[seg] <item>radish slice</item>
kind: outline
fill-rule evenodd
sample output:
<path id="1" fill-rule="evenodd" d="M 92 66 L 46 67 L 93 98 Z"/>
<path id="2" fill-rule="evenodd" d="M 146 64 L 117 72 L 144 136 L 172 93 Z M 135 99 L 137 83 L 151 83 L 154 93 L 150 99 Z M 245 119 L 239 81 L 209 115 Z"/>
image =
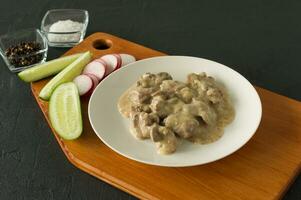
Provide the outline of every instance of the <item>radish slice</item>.
<path id="1" fill-rule="evenodd" d="M 81 96 L 89 93 L 93 90 L 93 82 L 91 78 L 88 76 L 83 74 L 81 75 L 80 75 L 75 78 L 74 78 L 73 82 L 74 82 L 78 89 L 78 91 Z"/>
<path id="2" fill-rule="evenodd" d="M 117 57 L 112 54 L 107 54 L 109 55 L 105 55 L 100 58 L 103 60 L 107 63 L 107 68 L 105 76 L 106 75 L 107 75 L 114 71 L 114 70 L 118 68 L 118 61 Z"/>
<path id="3" fill-rule="evenodd" d="M 118 65 L 116 69 L 120 68 L 122 64 L 121 56 L 118 54 L 112 54 L 117 58 L 118 64 Z"/>
<path id="4" fill-rule="evenodd" d="M 94 75 L 92 74 L 86 73 L 88 74 L 84 74 L 90 77 L 93 82 L 93 90 L 96 88 L 99 82 L 98 78 Z"/>
<path id="5" fill-rule="evenodd" d="M 94 61 L 90 62 L 85 68 L 84 67 L 83 74 L 91 74 L 95 75 L 98 79 L 99 81 L 102 80 L 106 72 L 106 68 L 105 65 L 100 62 L 96 61 Z"/>
<path id="6" fill-rule="evenodd" d="M 104 66 L 105 64 L 106 69 L 107 67 L 107 63 L 103 60 L 100 58 L 93 60 L 94 61 L 102 63 Z"/>
<path id="7" fill-rule="evenodd" d="M 131 63 L 136 61 L 135 57 L 129 54 L 119 54 L 121 58 L 122 63 L 121 66 L 124 66 Z"/>

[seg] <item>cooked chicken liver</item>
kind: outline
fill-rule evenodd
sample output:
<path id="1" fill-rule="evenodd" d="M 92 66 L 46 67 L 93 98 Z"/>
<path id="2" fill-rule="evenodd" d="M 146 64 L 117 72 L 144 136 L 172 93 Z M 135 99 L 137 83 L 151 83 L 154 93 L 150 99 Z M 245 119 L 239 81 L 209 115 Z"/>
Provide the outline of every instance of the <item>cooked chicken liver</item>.
<path id="1" fill-rule="evenodd" d="M 178 81 L 172 79 L 171 75 L 165 72 L 156 74 L 146 73 L 141 76 L 134 86 L 133 86 L 122 95 L 118 103 L 118 107 L 121 114 L 125 117 L 131 119 L 131 132 L 137 139 L 146 139 L 150 138 L 156 145 L 158 153 L 163 154 L 169 154 L 175 152 L 180 139 L 186 139 L 194 143 L 207 144 L 215 141 L 222 136 L 224 127 L 232 121 L 234 117 L 234 111 L 226 91 L 213 77 L 207 76 L 204 72 L 199 74 L 193 73 L 188 75 L 186 83 Z"/>

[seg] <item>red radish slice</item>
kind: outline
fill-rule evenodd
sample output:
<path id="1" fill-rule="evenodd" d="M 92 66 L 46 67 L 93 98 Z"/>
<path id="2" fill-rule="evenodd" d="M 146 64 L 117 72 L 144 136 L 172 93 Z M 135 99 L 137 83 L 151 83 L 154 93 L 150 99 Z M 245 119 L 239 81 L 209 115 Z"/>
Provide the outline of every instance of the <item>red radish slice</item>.
<path id="1" fill-rule="evenodd" d="M 106 68 L 105 65 L 100 62 L 96 61 L 94 61 L 90 62 L 85 68 L 84 67 L 83 74 L 91 74 L 95 75 L 98 79 L 99 81 L 102 80 L 106 72 Z"/>
<path id="2" fill-rule="evenodd" d="M 122 63 L 121 66 L 124 66 L 131 63 L 136 61 L 135 57 L 129 54 L 119 54 L 121 58 Z"/>
<path id="3" fill-rule="evenodd" d="M 120 68 L 122 64 L 121 56 L 118 54 L 112 54 L 117 58 L 118 64 L 118 65 L 116 69 Z"/>
<path id="4" fill-rule="evenodd" d="M 88 74 L 84 74 L 90 77 L 93 82 L 93 90 L 96 88 L 99 82 L 98 78 L 94 75 L 92 74 L 86 73 Z"/>
<path id="5" fill-rule="evenodd" d="M 107 65 L 105 61 L 100 58 L 93 60 L 94 61 L 102 63 L 102 64 L 106 66 L 104 67 L 107 67 Z"/>
<path id="6" fill-rule="evenodd" d="M 78 89 L 79 93 L 81 96 L 89 93 L 93 90 L 93 82 L 91 78 L 88 76 L 83 74 L 81 75 L 80 75 L 74 78 L 73 82 L 74 82 Z"/>
<path id="7" fill-rule="evenodd" d="M 99 58 L 92 61 L 94 61 L 99 62 L 105 66 L 105 67 L 106 73 L 108 69 L 108 65 L 107 64 L 103 59 Z"/>
<path id="8" fill-rule="evenodd" d="M 118 68 L 118 61 L 117 57 L 112 54 L 107 54 L 109 55 L 105 55 L 100 58 L 105 61 L 107 64 L 107 68 L 106 75 L 110 74 L 112 72 L 116 69 Z"/>

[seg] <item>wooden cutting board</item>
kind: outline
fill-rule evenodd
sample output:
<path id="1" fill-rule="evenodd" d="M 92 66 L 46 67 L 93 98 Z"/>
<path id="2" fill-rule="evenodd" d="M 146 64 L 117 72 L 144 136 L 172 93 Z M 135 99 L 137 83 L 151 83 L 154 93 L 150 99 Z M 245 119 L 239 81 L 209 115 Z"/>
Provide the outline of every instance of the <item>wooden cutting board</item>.
<path id="1" fill-rule="evenodd" d="M 276 94 L 261 88 L 256 87 L 261 99 L 263 107 L 263 114 L 261 123 L 254 137 L 242 148 L 230 156 L 215 162 L 200 166 L 181 168 L 170 168 L 146 165 L 128 159 L 114 152 L 100 141 L 93 131 L 89 123 L 87 110 L 88 98 L 81 98 L 84 127 L 84 131 L 81 137 L 74 141 L 66 141 L 59 138 L 49 123 L 48 112 L 48 103 L 39 99 L 38 94 L 48 80 L 43 80 L 31 84 L 32 91 L 47 121 L 63 151 L 71 163 L 86 172 L 141 199 L 228 199 L 232 200 L 239 199 L 279 199 L 284 193 L 299 172 L 301 157 L 301 103 L 283 96 Z M 165 55 L 165 54 L 105 33 L 95 33 L 87 38 L 81 43 L 67 52 L 66 55 L 90 50 L 95 58 L 108 53 L 126 53 L 133 54 L 138 60 L 150 57 Z"/>

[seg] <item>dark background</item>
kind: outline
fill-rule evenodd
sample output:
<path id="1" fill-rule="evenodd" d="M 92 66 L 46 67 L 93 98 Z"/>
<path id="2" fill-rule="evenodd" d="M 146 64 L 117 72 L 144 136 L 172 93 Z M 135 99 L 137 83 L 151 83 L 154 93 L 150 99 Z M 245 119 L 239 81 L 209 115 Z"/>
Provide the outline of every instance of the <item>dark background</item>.
<path id="1" fill-rule="evenodd" d="M 161 51 L 171 54 L 199 56 L 222 63 L 238 71 L 254 84 L 295 99 L 301 100 L 300 58 L 301 50 L 301 1 L 281 1 L 277 0 L 269 1 L 256 0 L 242 1 L 174 1 L 100 0 L 89 1 L 69 0 L 49 0 L 45 1 L 31 0 L 22 1 L 10 0 L 0 0 L 0 34 L 18 29 L 30 27 L 39 27 L 43 16 L 47 10 L 58 8 L 80 8 L 89 10 L 90 18 L 87 35 L 100 31 L 110 33 Z M 30 91 L 29 85 L 22 82 L 12 73 L 8 70 L 3 61 L 0 62 L 0 199 L 128 199 L 136 199 L 131 196 L 81 171 L 68 162 L 47 125 Z M 284 199 L 301 199 L 301 177 L 299 177 L 286 194 Z M 68 49 L 49 48 L 48 59 L 56 58 Z"/>

